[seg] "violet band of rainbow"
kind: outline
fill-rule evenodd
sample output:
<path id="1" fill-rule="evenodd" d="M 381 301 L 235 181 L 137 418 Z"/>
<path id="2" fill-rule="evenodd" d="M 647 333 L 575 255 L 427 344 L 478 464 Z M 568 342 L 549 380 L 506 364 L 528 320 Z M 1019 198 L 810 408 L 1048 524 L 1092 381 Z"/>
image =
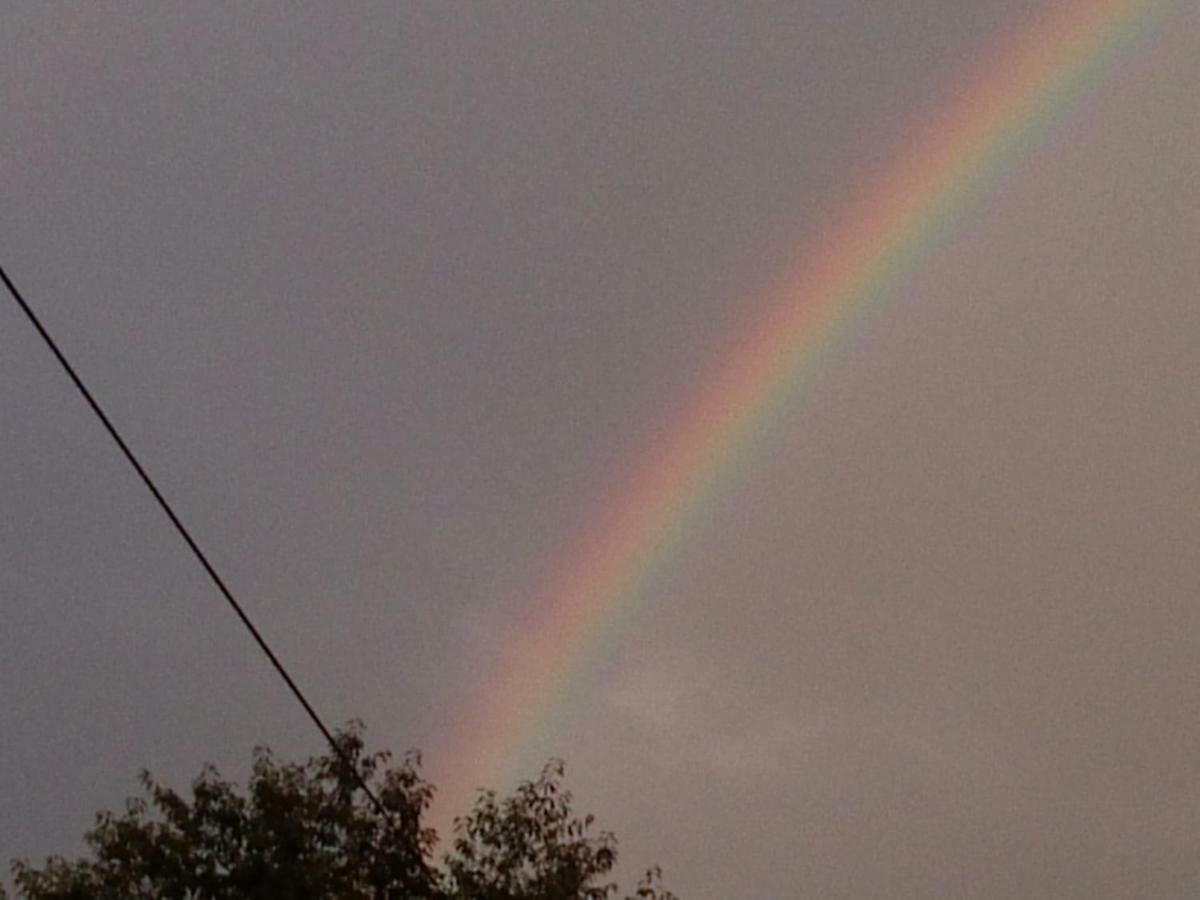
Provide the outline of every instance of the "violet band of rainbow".
<path id="1" fill-rule="evenodd" d="M 716 362 L 658 441 L 634 453 L 624 479 L 613 486 L 588 520 L 595 524 L 560 558 L 551 560 L 541 589 L 530 601 L 522 635 L 501 649 L 497 666 L 480 679 L 477 692 L 448 748 L 442 794 L 460 810 L 472 790 L 507 779 L 541 726 L 571 695 L 572 683 L 610 633 L 644 597 L 642 586 L 686 542 L 689 525 L 707 498 L 764 433 L 764 423 L 793 414 L 803 388 L 901 284 L 987 196 L 1017 160 L 1028 154 L 1069 108 L 1178 5 L 1177 0 L 1070 0 L 1053 4 L 1006 46 L 995 48 L 952 93 L 953 99 L 906 139 L 905 150 L 882 177 L 849 202 L 822 239 L 801 250 L 801 264 L 776 281 L 765 316 L 749 325 L 732 354 Z"/>

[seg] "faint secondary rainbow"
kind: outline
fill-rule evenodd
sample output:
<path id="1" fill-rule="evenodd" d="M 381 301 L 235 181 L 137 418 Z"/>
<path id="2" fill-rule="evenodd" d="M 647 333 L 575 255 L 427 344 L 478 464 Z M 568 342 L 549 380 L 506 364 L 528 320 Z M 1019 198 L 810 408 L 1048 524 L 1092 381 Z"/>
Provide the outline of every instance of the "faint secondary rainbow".
<path id="1" fill-rule="evenodd" d="M 636 453 L 627 476 L 590 520 L 594 525 L 553 565 L 516 635 L 504 639 L 496 668 L 480 680 L 476 699 L 448 748 L 446 793 L 459 810 L 466 791 L 509 778 L 523 748 L 562 702 L 574 676 L 637 598 L 648 576 L 683 539 L 695 512 L 822 364 L 888 296 L 1059 113 L 1097 80 L 1098 74 L 1172 5 L 1171 0 L 1071 0 L 1057 3 L 1013 41 L 992 50 L 952 95 L 949 103 L 908 139 L 893 166 L 844 210 L 825 237 L 804 251 L 802 264 L 781 278 L 769 295 L 766 312 L 688 397 L 662 439 Z"/>

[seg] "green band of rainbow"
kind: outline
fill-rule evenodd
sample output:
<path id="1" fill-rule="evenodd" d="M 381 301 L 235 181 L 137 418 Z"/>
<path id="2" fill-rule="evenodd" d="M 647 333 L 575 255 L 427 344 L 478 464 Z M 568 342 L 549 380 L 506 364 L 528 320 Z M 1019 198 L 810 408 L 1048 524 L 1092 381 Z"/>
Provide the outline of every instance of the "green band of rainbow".
<path id="1" fill-rule="evenodd" d="M 635 602 L 648 575 L 683 540 L 695 512 L 775 418 L 785 415 L 804 383 L 930 253 L 1032 143 L 1129 46 L 1167 12 L 1172 0 L 1070 0 L 1056 3 L 1014 42 L 988 57 L 942 110 L 907 143 L 908 150 L 882 179 L 849 206 L 829 235 L 805 253 L 803 264 L 771 292 L 768 315 L 752 327 L 684 405 L 667 438 L 635 455 L 628 478 L 609 495 L 615 498 L 590 519 L 597 524 L 558 561 L 529 610 L 523 635 L 503 649 L 497 669 L 481 680 L 478 698 L 451 744 L 448 793 L 456 801 L 474 784 L 492 784 L 507 777 L 521 750 L 559 705 L 572 679 L 591 656 L 591 650 Z"/>

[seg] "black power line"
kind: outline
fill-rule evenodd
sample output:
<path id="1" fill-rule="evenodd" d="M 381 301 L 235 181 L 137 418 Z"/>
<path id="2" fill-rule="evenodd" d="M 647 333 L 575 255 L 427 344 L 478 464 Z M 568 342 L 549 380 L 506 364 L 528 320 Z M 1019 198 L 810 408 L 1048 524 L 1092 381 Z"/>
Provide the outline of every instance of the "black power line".
<path id="1" fill-rule="evenodd" d="M 146 471 L 7 274 L 0 265 L 0 276 L 11 295 L 44 341 L 117 445 L 234 612 L 341 761 L 346 766 L 385 822 L 390 826 L 392 821 L 387 810 L 279 659 Z"/>

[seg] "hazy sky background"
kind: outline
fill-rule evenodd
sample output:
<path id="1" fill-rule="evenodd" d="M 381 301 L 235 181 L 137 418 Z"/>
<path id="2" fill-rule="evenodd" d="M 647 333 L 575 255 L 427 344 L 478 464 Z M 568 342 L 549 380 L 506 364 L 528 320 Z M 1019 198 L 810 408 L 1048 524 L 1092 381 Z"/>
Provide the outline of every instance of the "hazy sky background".
<path id="1" fill-rule="evenodd" d="M 979 52 L 1051 4 L 1021 0 L 748 4 L 0 4 L 0 255 L 8 268 L 321 711 L 332 722 L 364 717 L 374 745 L 429 749 L 428 775 L 446 780 L 437 751 L 556 550 L 581 532 L 634 451 L 755 312 L 760 289 L 826 227 L 866 172 L 885 165 L 912 125 L 944 103 Z M 531 776 L 549 753 L 564 755 L 579 804 L 620 836 L 627 872 L 658 860 L 681 897 L 1187 897 L 1200 890 L 1200 561 L 1200 256 L 1200 8 L 1184 2 L 1170 24 L 1106 75 L 808 390 L 585 673 L 548 734 L 520 765 Z M 296 758 L 322 750 L 317 736 L 10 302 L 0 303 L 0 692 L 0 857 L 74 851 L 95 810 L 120 805 L 141 766 L 183 784 L 208 760 L 242 780 L 255 743 Z"/>

